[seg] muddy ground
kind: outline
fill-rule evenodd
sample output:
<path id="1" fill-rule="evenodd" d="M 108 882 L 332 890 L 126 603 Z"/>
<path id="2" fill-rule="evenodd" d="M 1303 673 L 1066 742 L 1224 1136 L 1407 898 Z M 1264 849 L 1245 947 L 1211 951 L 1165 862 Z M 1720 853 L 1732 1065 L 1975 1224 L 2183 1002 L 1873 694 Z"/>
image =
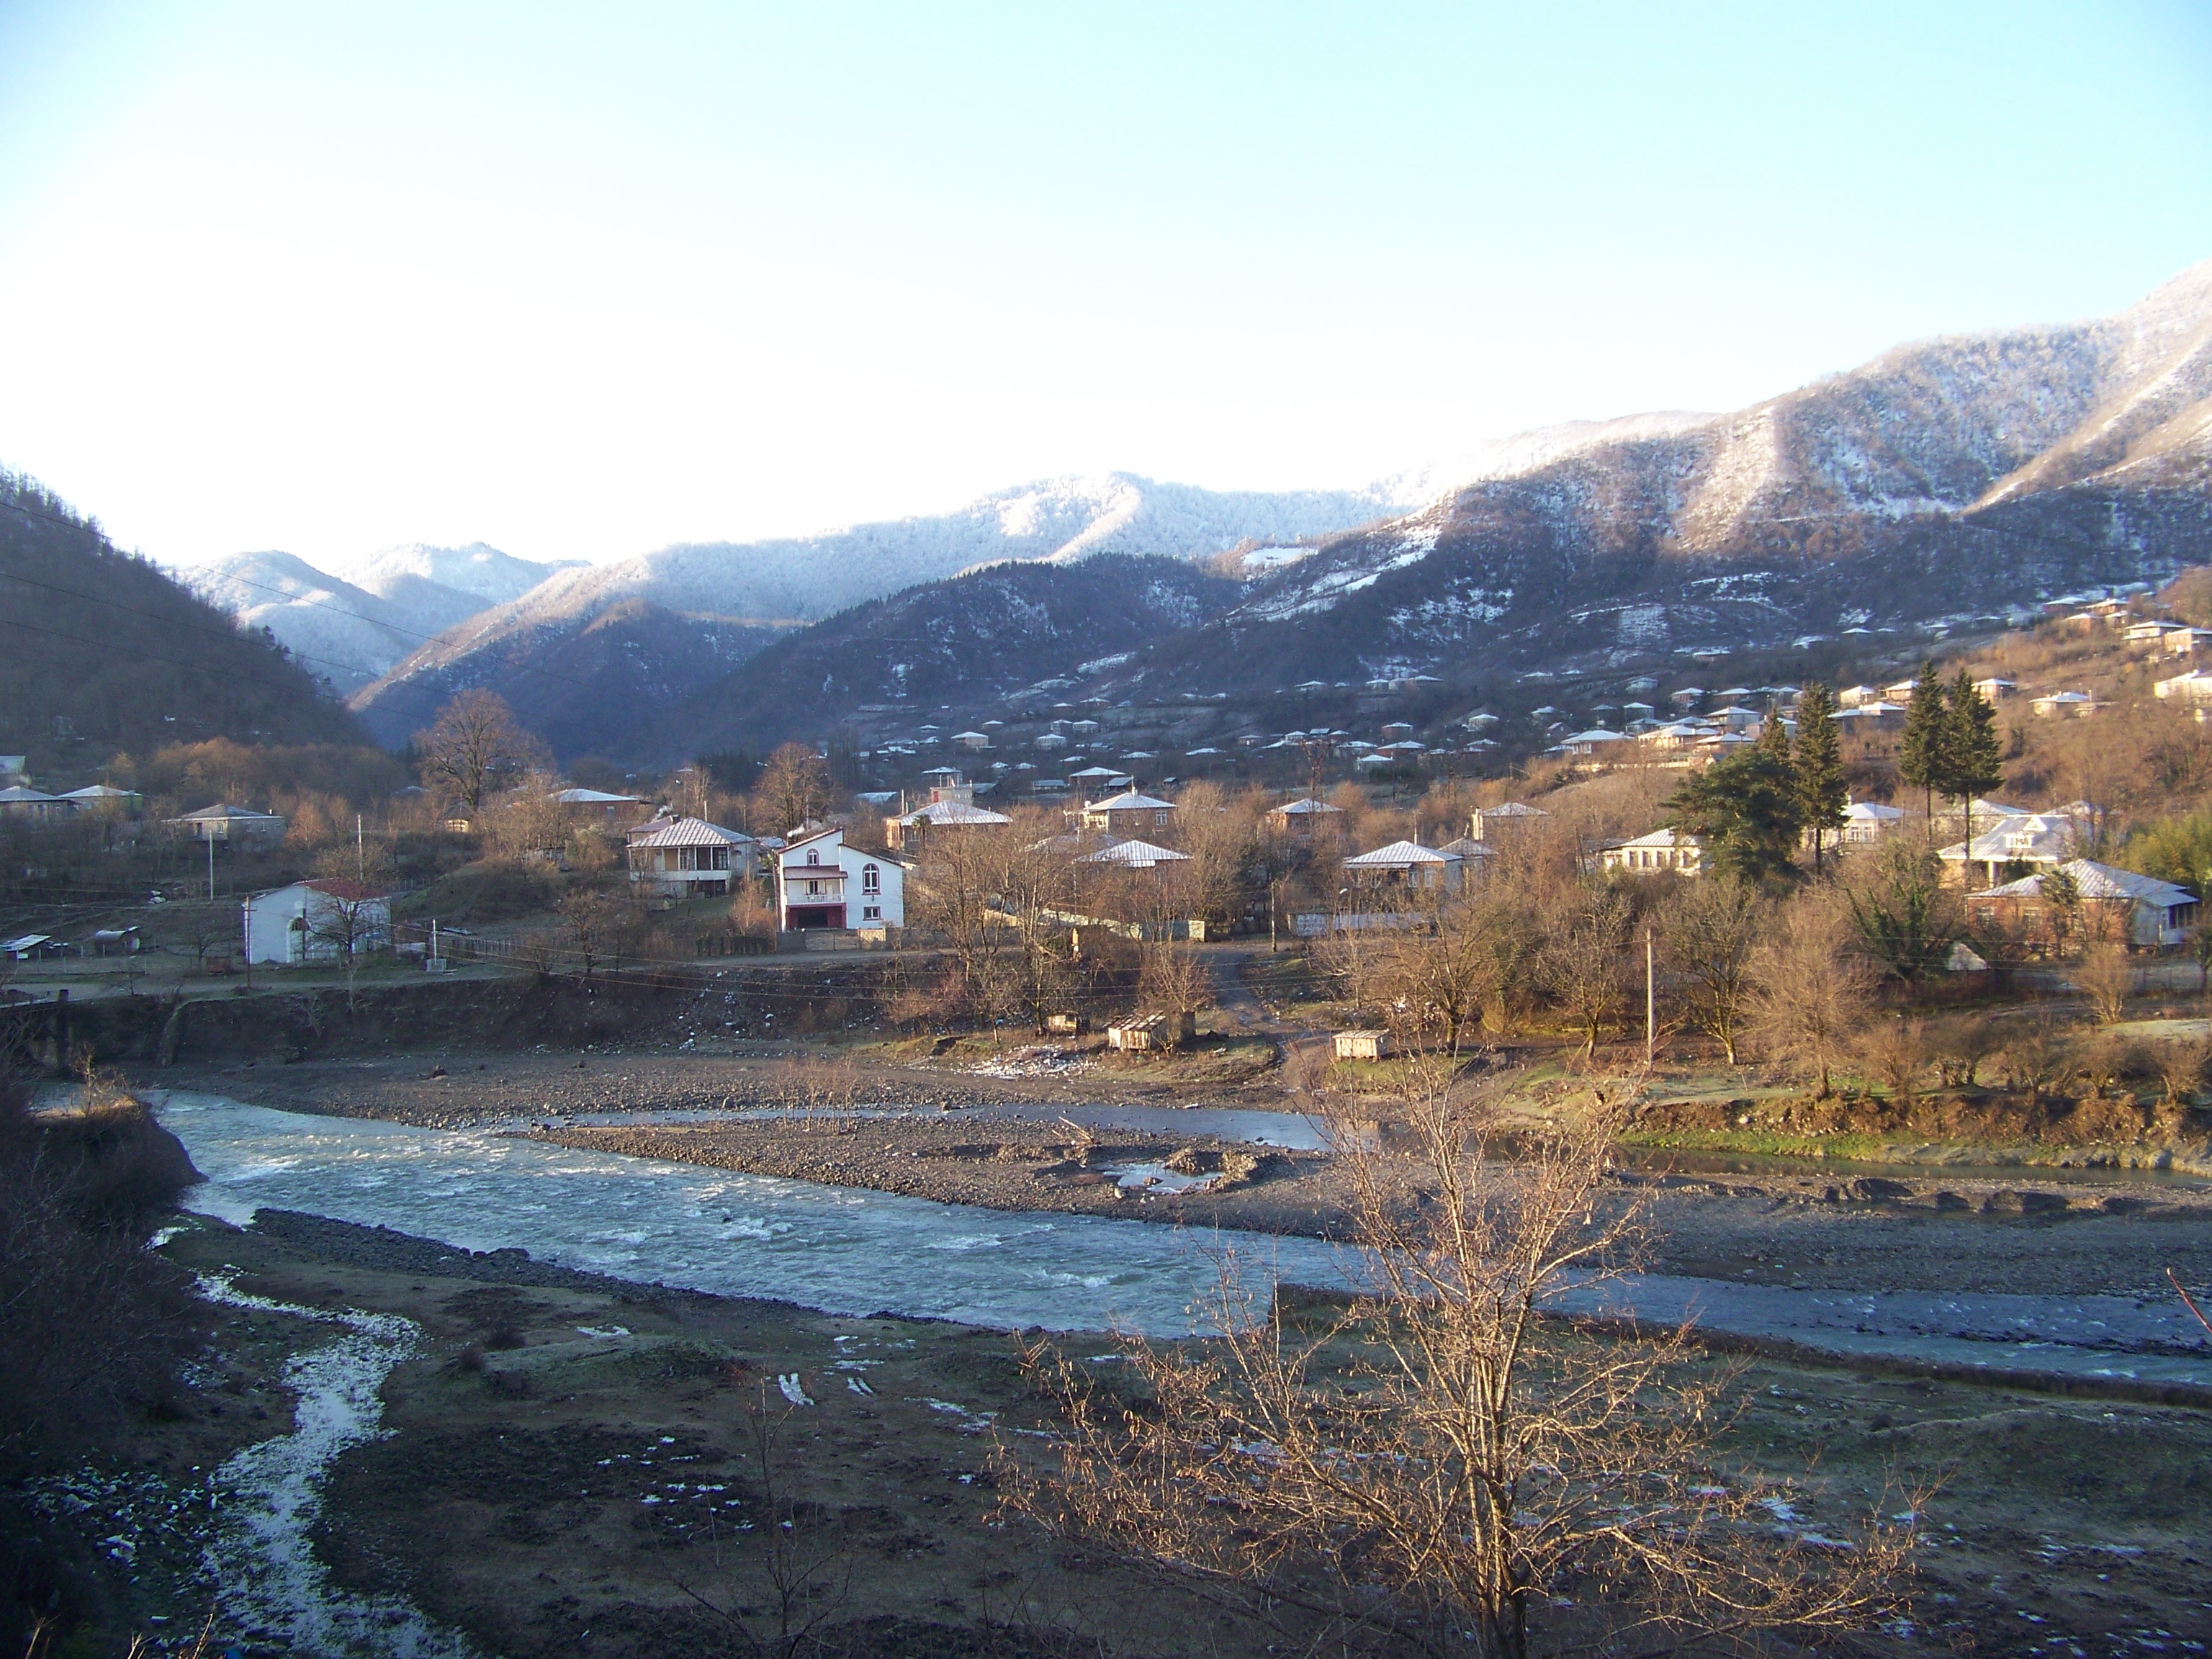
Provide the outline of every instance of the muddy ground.
<path id="1" fill-rule="evenodd" d="M 196 1221 L 165 1248 L 191 1267 L 233 1274 L 240 1289 L 293 1304 L 399 1312 L 423 1326 L 423 1351 L 383 1387 L 388 1437 L 344 1453 L 329 1480 L 317 1549 L 345 1588 L 404 1595 L 496 1656 L 748 1652 L 780 1624 L 767 1540 L 778 1537 L 812 1575 L 794 1605 L 847 1652 L 881 1654 L 1264 1654 L 1270 1638 L 994 1514 L 993 1447 L 1033 1451 L 1052 1407 L 1024 1378 L 1005 1334 L 914 1321 L 835 1318 L 780 1305 L 661 1291 L 313 1218 L 268 1215 L 248 1231 Z M 1790 1479 L 1797 1524 L 1829 1529 L 1928 1485 L 1916 1618 L 1929 1650 L 1996 1654 L 2198 1652 L 2212 1629 L 2212 1413 L 1842 1371 L 1763 1360 L 1734 1361 L 1743 1411 L 1717 1452 Z M 185 1398 L 76 1481 L 64 1524 L 130 1548 L 111 1570 L 128 1584 L 137 1629 L 174 1632 L 205 1615 L 207 1587 L 192 1582 L 191 1495 L 228 1449 L 289 1426 L 282 1358 L 331 1332 L 286 1316 L 218 1309 L 211 1346 Z M 776 1436 L 767 1465 L 787 1493 L 779 1512 L 764 1494 L 756 1421 L 763 1404 Z M 1105 1339 L 1072 1338 L 1069 1352 L 1085 1361 L 1113 1352 Z M 1908 1650 L 1887 1635 L 1863 1651 Z M 786 1401 L 782 1376 L 813 1404 Z"/>

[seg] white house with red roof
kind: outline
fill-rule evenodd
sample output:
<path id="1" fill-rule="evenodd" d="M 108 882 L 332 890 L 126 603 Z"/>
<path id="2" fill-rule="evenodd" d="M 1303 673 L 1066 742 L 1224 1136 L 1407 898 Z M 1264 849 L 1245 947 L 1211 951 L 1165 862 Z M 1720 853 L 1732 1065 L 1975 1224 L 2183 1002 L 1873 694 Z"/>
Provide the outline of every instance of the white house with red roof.
<path id="1" fill-rule="evenodd" d="M 793 838 L 779 854 L 775 871 L 778 927 L 781 931 L 899 927 L 905 926 L 903 884 L 908 870 L 905 860 L 890 850 L 847 845 L 842 826 L 833 826 Z"/>

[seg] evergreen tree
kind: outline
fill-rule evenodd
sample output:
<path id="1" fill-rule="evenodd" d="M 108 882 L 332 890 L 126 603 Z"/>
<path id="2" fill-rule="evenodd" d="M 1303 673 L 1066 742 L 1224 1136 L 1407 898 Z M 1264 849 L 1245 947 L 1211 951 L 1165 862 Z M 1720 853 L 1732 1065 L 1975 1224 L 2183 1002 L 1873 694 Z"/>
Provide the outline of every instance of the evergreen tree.
<path id="1" fill-rule="evenodd" d="M 1898 763 L 1899 776 L 1906 785 L 1923 789 L 1926 805 L 1928 836 L 1933 844 L 1933 798 L 1945 786 L 1946 770 L 1944 763 L 1948 711 L 1945 692 L 1932 660 L 1924 661 L 1910 700 Z"/>
<path id="2" fill-rule="evenodd" d="M 1941 789 L 1962 803 L 1968 852 L 1967 870 L 1972 876 L 1972 797 L 1998 787 L 2002 781 L 2002 745 L 1996 728 L 1996 710 L 1974 685 L 1969 671 L 1962 665 L 1949 690 L 1942 744 Z"/>
<path id="3" fill-rule="evenodd" d="M 1765 882 L 1788 874 L 1802 825 L 1790 763 L 1779 760 L 1763 745 L 1711 765 L 1683 782 L 1666 803 L 1673 827 L 1703 838 L 1717 872 L 1751 883 Z"/>
<path id="4" fill-rule="evenodd" d="M 1789 732 L 1778 708 L 1771 705 L 1762 722 L 1762 729 L 1758 745 L 1759 750 L 1772 757 L 1785 769 L 1792 764 L 1791 747 Z"/>
<path id="5" fill-rule="evenodd" d="M 1797 806 L 1804 825 L 1812 831 L 1814 870 L 1820 869 L 1824 839 L 1830 831 L 1841 831 L 1848 797 L 1832 693 L 1825 684 L 1817 683 L 1807 688 L 1798 704 L 1794 772 Z"/>

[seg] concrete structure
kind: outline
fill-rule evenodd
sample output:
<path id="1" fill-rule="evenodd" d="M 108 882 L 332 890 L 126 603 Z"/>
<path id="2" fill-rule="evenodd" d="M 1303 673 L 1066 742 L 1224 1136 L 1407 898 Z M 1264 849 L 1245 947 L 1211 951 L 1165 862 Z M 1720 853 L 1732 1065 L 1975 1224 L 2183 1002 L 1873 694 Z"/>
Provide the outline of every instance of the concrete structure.
<path id="1" fill-rule="evenodd" d="M 257 964 L 293 966 L 341 960 L 343 907 L 354 906 L 355 955 L 387 950 L 392 945 L 389 895 L 350 881 L 318 880 L 301 882 L 250 896 L 244 908 L 244 959 Z"/>
<path id="2" fill-rule="evenodd" d="M 1970 889 L 1991 887 L 2011 876 L 2056 867 L 2077 859 L 2095 832 L 2094 819 L 2083 814 L 2063 811 L 2045 813 L 2015 813 L 1987 820 L 1991 827 L 1966 842 L 1945 846 L 1939 854 L 1948 878 L 1964 881 Z"/>
<path id="3" fill-rule="evenodd" d="M 1600 867 L 1608 872 L 1647 872 L 1667 870 L 1683 876 L 1700 874 L 1709 867 L 1709 854 L 1703 838 L 1669 828 L 1663 828 L 1622 843 L 1599 849 Z"/>
<path id="4" fill-rule="evenodd" d="M 2075 691 L 2064 691 L 2036 697 L 2031 702 L 2031 709 L 2037 718 L 2086 717 L 2093 715 L 2105 705 L 2087 694 Z"/>
<path id="5" fill-rule="evenodd" d="M 758 846 L 751 837 L 698 818 L 680 816 L 657 819 L 632 830 L 626 839 L 629 881 L 635 890 L 661 897 L 678 900 L 728 895 L 732 880 L 756 873 L 759 866 Z"/>
<path id="6" fill-rule="evenodd" d="M 885 821 L 885 836 L 892 849 L 910 850 L 918 847 L 929 835 L 947 830 L 964 830 L 1004 827 L 1013 822 L 1008 816 L 952 799 L 941 799 Z"/>
<path id="7" fill-rule="evenodd" d="M 1091 803 L 1080 809 L 1081 826 L 1085 830 L 1133 838 L 1149 830 L 1167 830 L 1172 826 L 1176 809 L 1173 803 L 1130 790 Z"/>
<path id="8" fill-rule="evenodd" d="M 1334 1038 L 1334 1057 L 1340 1060 L 1379 1060 L 1388 1057 L 1390 1050 L 1390 1034 L 1383 1030 L 1353 1030 L 1335 1033 Z"/>
<path id="9" fill-rule="evenodd" d="M 10 818 L 40 823 L 48 823 L 72 817 L 76 809 L 76 803 L 20 785 L 0 788 L 0 814 Z"/>
<path id="10" fill-rule="evenodd" d="M 903 887 L 908 867 L 900 855 L 890 850 L 848 846 L 842 827 L 832 827 L 791 840 L 778 856 L 775 872 L 778 931 L 902 927 L 905 925 Z"/>
<path id="11" fill-rule="evenodd" d="M 1875 803 L 1853 802 L 1844 807 L 1843 825 L 1838 834 L 1838 844 L 1845 846 L 1871 845 L 1896 832 L 1911 815 L 1905 810 Z"/>
<path id="12" fill-rule="evenodd" d="M 2212 702 L 2212 672 L 2191 668 L 2185 673 L 2156 681 L 2154 686 L 2154 696 L 2160 700 L 2179 702 L 2199 706 Z"/>

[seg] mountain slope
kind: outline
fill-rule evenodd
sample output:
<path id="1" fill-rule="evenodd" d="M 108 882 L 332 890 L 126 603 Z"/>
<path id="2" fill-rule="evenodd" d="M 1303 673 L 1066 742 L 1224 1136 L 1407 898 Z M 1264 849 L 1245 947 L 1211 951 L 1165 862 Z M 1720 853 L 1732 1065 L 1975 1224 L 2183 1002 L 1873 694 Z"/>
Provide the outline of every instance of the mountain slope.
<path id="1" fill-rule="evenodd" d="M 570 564 L 545 564 L 517 559 L 478 543 L 459 550 L 416 545 L 389 549 L 326 572 L 289 553 L 275 551 L 233 555 L 186 573 L 194 589 L 253 627 L 263 627 L 343 691 L 374 682 L 429 639 L 494 605 L 518 598 Z"/>
<path id="2" fill-rule="evenodd" d="M 379 734 L 404 734 L 422 724 L 422 707 L 468 684 L 494 686 L 560 751 L 574 752 L 557 730 L 574 737 L 573 721 L 553 710 L 581 707 L 557 681 L 518 671 L 542 653 L 562 652 L 613 616 L 653 615 L 652 627 L 628 626 L 620 680 L 603 689 L 611 720 L 625 707 L 643 717 L 705 689 L 775 629 L 809 622 L 912 585 L 1007 560 L 1074 562 L 1106 554 L 1186 557 L 1221 552 L 1249 540 L 1288 541 L 1366 522 L 1399 503 L 1381 492 L 1221 493 L 1117 474 L 1030 484 L 988 496 L 952 514 L 861 526 L 812 537 L 756 543 L 682 544 L 619 562 L 561 571 L 520 599 L 483 613 L 417 649 L 354 696 L 353 705 Z"/>
<path id="3" fill-rule="evenodd" d="M 1076 672 L 1085 664 L 1115 659 L 1217 616 L 1235 599 L 1237 585 L 1181 558 L 1101 553 L 1076 562 L 1006 562 L 867 603 L 780 639 L 720 684 L 678 705 L 659 724 L 648 751 L 672 759 L 726 748 L 761 750 L 793 735 L 823 738 L 862 705 L 978 708 L 1041 680 Z"/>
<path id="4" fill-rule="evenodd" d="M 147 562 L 117 551 L 99 529 L 28 481 L 0 473 L 0 750 L 28 753 L 33 775 L 97 768 L 120 750 L 144 753 L 165 743 L 221 736 L 288 743 L 359 743 L 362 729 L 267 635 L 240 623 Z"/>
<path id="5" fill-rule="evenodd" d="M 1738 649 L 1868 624 L 1899 626 L 1997 609 L 2089 583 L 2130 580 L 2212 556 L 2206 486 L 2212 452 L 2212 264 L 2205 264 L 2112 319 L 1924 342 L 1734 414 L 1655 422 L 1547 451 L 1527 470 L 1474 480 L 1413 514 L 1348 533 L 1252 582 L 1239 606 L 1164 653 L 1154 670 L 1170 684 L 1260 684 L 1271 677 L 1346 678 L 1464 668 L 1472 659 L 1598 667 L 1705 649 Z"/>

